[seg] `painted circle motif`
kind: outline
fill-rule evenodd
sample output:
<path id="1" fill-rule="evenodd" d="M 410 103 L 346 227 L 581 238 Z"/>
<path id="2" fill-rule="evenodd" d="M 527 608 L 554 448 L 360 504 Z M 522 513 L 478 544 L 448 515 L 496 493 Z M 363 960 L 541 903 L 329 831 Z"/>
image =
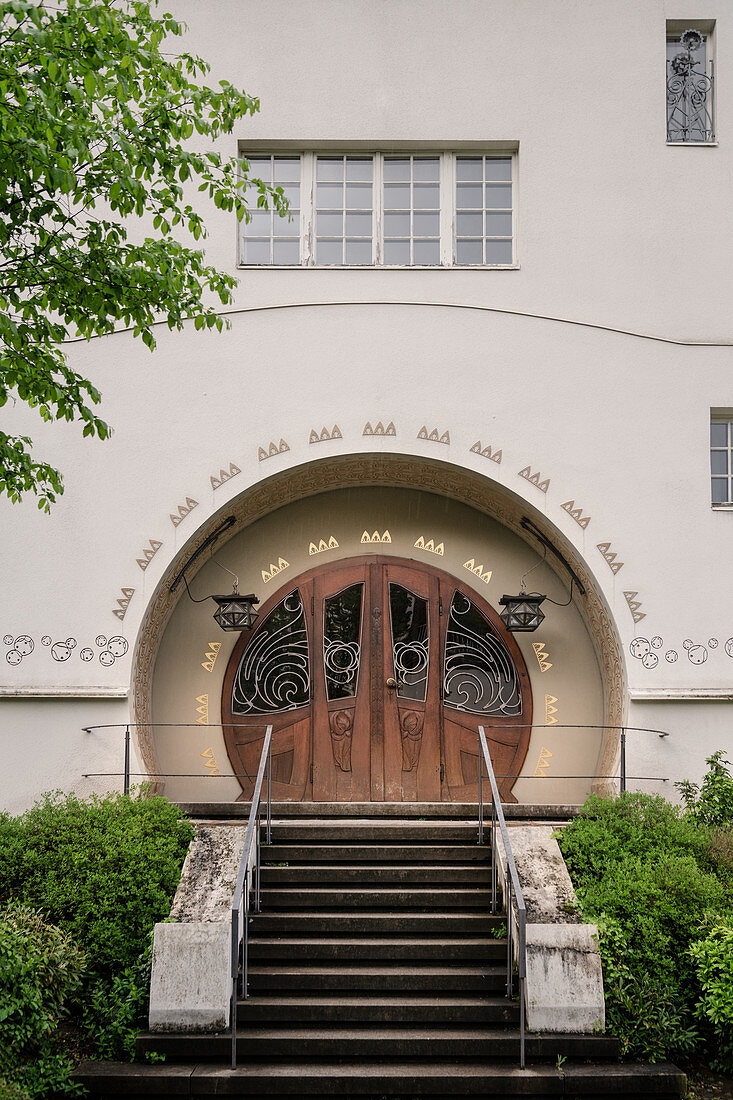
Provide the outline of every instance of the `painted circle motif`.
<path id="1" fill-rule="evenodd" d="M 23 657 L 28 655 L 34 650 L 34 643 L 31 637 L 26 635 L 20 635 L 15 640 L 15 648 Z"/>
<path id="2" fill-rule="evenodd" d="M 698 665 L 702 664 L 707 660 L 708 656 L 707 648 L 703 645 L 694 645 L 688 649 L 688 657 L 691 663 Z"/>
<path id="3" fill-rule="evenodd" d="M 64 642 L 55 642 L 51 649 L 51 655 L 54 660 L 58 662 L 63 662 L 69 659 L 71 651 Z"/>
<path id="4" fill-rule="evenodd" d="M 49 647 L 52 643 L 52 639 L 49 635 L 44 635 L 41 639 L 42 646 Z"/>
<path id="5" fill-rule="evenodd" d="M 653 652 L 649 652 L 643 657 L 642 662 L 643 666 L 647 669 L 652 669 L 656 667 L 658 663 L 658 658 L 657 654 Z"/>
<path id="6" fill-rule="evenodd" d="M 727 640 L 724 647 L 726 652 L 729 657 L 733 657 L 733 637 Z"/>
<path id="7" fill-rule="evenodd" d="M 108 640 L 107 648 L 115 658 L 123 656 L 128 652 L 128 644 L 127 640 L 120 636 L 115 636 Z"/>
<path id="8" fill-rule="evenodd" d="M 5 635 L 3 639 L 4 644 L 8 646 L 12 646 L 14 639 L 12 635 Z"/>
<path id="9" fill-rule="evenodd" d="M 717 648 L 719 643 L 717 638 L 710 638 L 707 643 L 709 648 L 713 649 Z"/>
<path id="10" fill-rule="evenodd" d="M 694 643 L 689 639 L 685 639 L 683 642 L 683 648 L 688 651 L 692 648 Z"/>
<path id="11" fill-rule="evenodd" d="M 15 649 L 10 649 L 6 654 L 6 659 L 9 664 L 13 666 L 16 666 L 20 664 L 22 660 L 22 655 Z"/>
<path id="12" fill-rule="evenodd" d="M 651 644 L 653 648 L 658 649 L 662 647 L 663 643 L 663 639 L 659 636 L 656 636 L 651 639 Z"/>
<path id="13" fill-rule="evenodd" d="M 665 659 L 670 663 L 675 663 L 678 659 L 678 653 L 673 650 L 668 650 L 665 654 Z"/>
<path id="14" fill-rule="evenodd" d="M 103 666 L 108 667 L 114 664 L 115 659 L 114 655 L 108 650 L 103 650 L 99 655 L 99 661 Z"/>
<path id="15" fill-rule="evenodd" d="M 87 647 L 81 650 L 79 655 L 82 661 L 87 662 L 92 660 L 94 655 L 93 650 Z"/>
<path id="16" fill-rule="evenodd" d="M 630 650 L 633 657 L 642 660 L 650 651 L 650 644 L 647 638 L 639 637 L 633 639 L 630 645 Z"/>
<path id="17" fill-rule="evenodd" d="M 103 648 L 107 645 L 107 640 L 106 636 L 98 635 L 95 640 L 95 643 L 98 647 Z"/>
<path id="18" fill-rule="evenodd" d="M 68 648 L 72 650 L 76 647 L 77 643 L 76 638 L 70 637 L 66 639 L 65 643 Z"/>

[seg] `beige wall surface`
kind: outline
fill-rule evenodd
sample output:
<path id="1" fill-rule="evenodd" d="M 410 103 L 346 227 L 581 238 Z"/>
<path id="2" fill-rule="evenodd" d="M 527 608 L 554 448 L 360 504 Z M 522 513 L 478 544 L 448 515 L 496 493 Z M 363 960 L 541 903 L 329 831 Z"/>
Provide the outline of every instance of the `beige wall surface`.
<path id="1" fill-rule="evenodd" d="M 108 443 L 82 440 L 77 424 L 46 424 L 20 404 L 4 406 L 3 430 L 33 437 L 36 456 L 63 469 L 67 490 L 50 517 L 1 499 L 0 734 L 26 753 L 18 774 L 0 781 L 0 804 L 18 804 L 49 784 L 73 785 L 80 737 L 76 701 L 83 700 L 85 726 L 119 704 L 120 721 L 134 713 L 128 699 L 148 626 L 167 584 L 217 518 L 245 494 L 325 459 L 358 462 L 373 454 L 435 463 L 506 493 L 537 517 L 592 578 L 611 635 L 624 649 L 614 662 L 631 724 L 673 729 L 665 741 L 639 734 L 637 774 L 700 777 L 709 751 L 732 747 L 733 589 L 728 580 L 733 509 L 710 508 L 709 410 L 733 407 L 730 180 L 733 176 L 733 83 L 721 79 L 716 94 L 717 145 L 674 147 L 665 143 L 665 21 L 690 15 L 680 0 L 585 0 L 450 0 L 172 0 L 168 6 L 189 24 L 186 44 L 212 61 L 211 82 L 227 77 L 260 97 L 262 110 L 219 144 L 224 154 L 243 149 L 517 149 L 517 267 L 513 269 L 237 269 L 237 227 L 228 213 L 206 209 L 208 260 L 241 278 L 230 326 L 224 334 L 157 328 L 158 348 L 152 355 L 127 332 L 67 346 L 71 365 L 103 392 L 102 414 L 115 430 Z M 721 61 L 733 53 L 733 22 L 727 8 L 718 13 L 711 47 Z M 118 771 L 119 753 L 110 743 L 93 770 Z"/>

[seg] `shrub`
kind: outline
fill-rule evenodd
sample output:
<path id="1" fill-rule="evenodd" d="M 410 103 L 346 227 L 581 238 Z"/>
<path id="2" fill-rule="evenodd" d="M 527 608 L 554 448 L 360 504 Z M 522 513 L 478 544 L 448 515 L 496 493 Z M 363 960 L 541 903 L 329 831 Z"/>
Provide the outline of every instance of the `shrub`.
<path id="1" fill-rule="evenodd" d="M 154 923 L 167 917 L 193 829 L 172 803 L 141 791 L 131 797 L 113 794 L 80 802 L 74 795 L 49 794 L 19 819 L 0 814 L 0 902 L 11 900 L 40 909 L 86 954 L 87 968 L 73 1006 L 73 1022 L 88 1055 L 106 1058 L 132 1058 L 135 1033 L 140 1029 L 147 1006 L 150 972 L 150 939 Z M 38 1075 L 55 1080 L 56 1091 L 71 1090 L 68 1080 L 69 1060 L 63 1053 L 58 1035 L 43 1056 L 37 1056 Z"/>
<path id="2" fill-rule="evenodd" d="M 81 986 L 85 965 L 84 955 L 73 942 L 70 936 L 46 921 L 42 914 L 24 905 L 13 904 L 0 911 L 0 1072 L 8 1079 L 4 1086 L 8 1100 L 13 1096 L 13 1089 L 36 1096 L 46 1096 L 50 1092 L 78 1092 L 77 1088 L 67 1083 L 71 1060 L 57 1048 L 57 1035 L 59 1024 L 67 1014 L 69 1002 Z"/>
<path id="3" fill-rule="evenodd" d="M 688 780 L 674 784 L 681 794 L 688 815 L 699 823 L 711 826 L 720 826 L 730 828 L 733 824 L 733 779 L 729 769 L 731 763 L 720 749 L 706 759 L 708 770 L 700 787 Z"/>
<path id="4" fill-rule="evenodd" d="M 712 1062 L 713 1067 L 725 1073 L 733 1073 L 733 920 L 708 922 L 709 929 L 707 935 L 692 945 L 689 950 L 703 992 L 697 1007 L 698 1015 L 709 1022 L 712 1026 L 715 1037 L 716 1054 Z"/>
<path id="5" fill-rule="evenodd" d="M 584 918 L 598 923 L 609 1031 L 621 1039 L 623 1053 L 652 1060 L 703 1049 L 709 1026 L 697 1011 L 699 983 L 690 947 L 700 936 L 700 920 L 707 914 L 733 913 L 733 879 L 730 874 L 731 837 L 722 830 L 710 828 L 660 797 L 626 793 L 616 800 L 590 798 L 577 818 L 564 830 L 559 842 L 575 884 Z"/>
<path id="6" fill-rule="evenodd" d="M 30 1094 L 20 1086 L 3 1078 L 0 1077 L 0 1100 L 31 1100 Z"/>
<path id="7" fill-rule="evenodd" d="M 15 899 L 42 910 L 55 924 L 67 931 L 86 952 L 90 971 L 111 978 L 127 967 L 133 967 L 147 946 L 148 934 L 155 923 L 168 915 L 183 861 L 193 830 L 174 805 L 159 797 L 109 795 L 81 801 L 74 796 L 57 794 L 48 795 L 19 819 L 0 814 L 0 899 Z"/>

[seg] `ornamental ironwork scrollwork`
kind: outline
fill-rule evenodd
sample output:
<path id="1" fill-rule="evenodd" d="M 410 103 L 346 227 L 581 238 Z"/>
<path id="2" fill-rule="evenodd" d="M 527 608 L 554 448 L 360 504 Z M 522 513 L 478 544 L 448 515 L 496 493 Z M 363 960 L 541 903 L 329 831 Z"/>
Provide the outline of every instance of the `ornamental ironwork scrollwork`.
<path id="1" fill-rule="evenodd" d="M 522 714 L 522 693 L 517 670 L 505 644 L 489 622 L 468 597 L 456 590 L 452 600 L 446 633 L 444 668 L 444 705 L 459 710 L 485 715 L 514 717 Z"/>
<path id="2" fill-rule="evenodd" d="M 357 691 L 361 652 L 362 607 L 363 601 L 363 583 L 358 583 L 324 600 L 324 623 L 323 656 L 327 696 L 329 700 L 354 697 Z"/>
<path id="3" fill-rule="evenodd" d="M 424 714 L 416 711 L 406 711 L 401 713 L 400 718 L 402 749 L 402 771 L 413 771 L 417 766 L 419 761 L 424 722 Z"/>
<path id="4" fill-rule="evenodd" d="M 398 584 L 391 582 L 389 586 L 394 676 L 398 679 L 398 697 L 424 701 L 426 697 L 429 662 L 429 635 L 428 604 L 426 600 Z"/>
<path id="5" fill-rule="evenodd" d="M 689 29 L 683 33 L 679 41 L 682 49 L 667 61 L 667 140 L 671 142 L 714 142 L 713 119 L 713 76 L 704 70 L 706 65 L 703 34 L 694 29 Z M 699 57 L 693 56 L 702 49 Z"/>
<path id="6" fill-rule="evenodd" d="M 332 712 L 329 717 L 330 732 L 333 756 L 335 765 L 343 772 L 351 772 L 351 752 L 353 729 L 353 713 L 346 710 Z"/>
<path id="7" fill-rule="evenodd" d="M 297 588 L 275 607 L 245 650 L 235 676 L 232 695 L 232 713 L 237 714 L 251 714 L 293 710 L 310 702 L 310 670 L 307 633 L 303 604 Z"/>

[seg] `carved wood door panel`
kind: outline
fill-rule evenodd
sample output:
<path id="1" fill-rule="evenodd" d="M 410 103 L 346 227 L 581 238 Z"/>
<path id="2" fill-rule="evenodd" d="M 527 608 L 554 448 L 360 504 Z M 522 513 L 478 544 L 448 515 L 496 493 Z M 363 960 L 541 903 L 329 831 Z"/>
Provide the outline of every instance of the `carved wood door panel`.
<path id="1" fill-rule="evenodd" d="M 242 786 L 241 801 L 251 798 L 267 724 L 273 724 L 272 753 L 272 798 L 285 801 L 299 801 L 311 798 L 310 767 L 312 752 L 312 676 L 310 610 L 313 587 L 312 580 L 295 586 L 283 597 L 281 593 L 265 604 L 253 634 L 242 634 L 235 647 L 224 678 L 222 701 L 223 731 L 230 760 Z"/>
<path id="2" fill-rule="evenodd" d="M 529 745 L 532 717 L 532 698 L 529 675 L 514 637 L 505 629 L 497 612 L 474 593 L 463 589 L 453 579 L 443 575 L 440 580 L 441 604 L 444 614 L 443 644 L 442 725 L 444 772 L 443 798 L 453 801 L 476 801 L 478 796 L 478 726 L 484 725 L 502 802 L 517 802 L 511 790 L 521 769 Z M 491 799 L 488 783 L 484 786 L 484 798 Z"/>
<path id="3" fill-rule="evenodd" d="M 390 801 L 441 801 L 440 762 L 440 665 L 439 582 L 435 571 L 418 569 L 407 563 L 388 563 L 377 567 L 381 574 L 381 604 L 384 610 L 384 631 L 382 693 L 384 720 L 384 799 Z"/>
<path id="4" fill-rule="evenodd" d="M 332 563 L 303 575 L 264 605 L 255 630 L 237 642 L 223 683 L 222 712 L 228 752 L 246 799 L 251 793 L 266 724 L 273 723 L 273 798 L 285 800 L 347 801 L 475 801 L 477 797 L 478 725 L 485 725 L 503 800 L 515 801 L 511 791 L 529 744 L 532 704 L 528 673 L 517 644 L 488 604 L 449 575 L 422 563 L 377 557 Z"/>

